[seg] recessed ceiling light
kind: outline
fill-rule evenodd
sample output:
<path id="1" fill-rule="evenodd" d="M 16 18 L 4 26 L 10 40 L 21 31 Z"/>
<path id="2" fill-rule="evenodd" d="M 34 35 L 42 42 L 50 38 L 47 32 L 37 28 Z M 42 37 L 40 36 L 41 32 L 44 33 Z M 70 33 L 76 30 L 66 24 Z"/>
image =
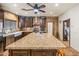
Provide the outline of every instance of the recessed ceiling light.
<path id="1" fill-rule="evenodd" d="M 55 6 L 59 6 L 58 2 L 57 4 L 56 2 Z"/>
<path id="2" fill-rule="evenodd" d="M 18 4 L 14 4 L 12 5 L 16 7 L 17 5 Z"/>

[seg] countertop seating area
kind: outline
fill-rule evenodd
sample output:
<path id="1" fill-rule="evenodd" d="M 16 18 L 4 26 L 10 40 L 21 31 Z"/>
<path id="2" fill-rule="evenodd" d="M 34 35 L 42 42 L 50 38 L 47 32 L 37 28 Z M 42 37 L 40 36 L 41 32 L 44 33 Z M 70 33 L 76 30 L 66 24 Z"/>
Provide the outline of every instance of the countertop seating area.
<path id="1" fill-rule="evenodd" d="M 65 55 L 64 52 L 64 50 L 66 47 L 63 43 L 53 36 L 52 34 L 48 33 L 41 33 L 43 34 L 36 33 L 32 33 L 22 38 L 11 44 L 6 47 L 6 49 L 7 49 L 10 56 L 51 56 L 62 55 L 60 56 Z M 59 50 L 60 48 L 61 50 L 62 51 Z M 59 52 L 61 53 L 58 53 Z"/>

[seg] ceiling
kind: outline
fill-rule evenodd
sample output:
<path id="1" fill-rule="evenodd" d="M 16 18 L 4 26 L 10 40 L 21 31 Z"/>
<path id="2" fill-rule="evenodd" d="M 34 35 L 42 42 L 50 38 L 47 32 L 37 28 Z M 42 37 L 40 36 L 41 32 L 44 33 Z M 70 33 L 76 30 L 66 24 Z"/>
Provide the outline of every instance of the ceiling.
<path id="1" fill-rule="evenodd" d="M 43 13 L 39 12 L 39 14 L 34 14 L 34 12 L 32 11 L 23 11 L 22 8 L 29 9 L 33 8 L 31 7 L 25 3 L 1 3 L 1 4 L 3 8 L 4 9 L 14 13 L 18 15 L 29 16 L 60 16 L 61 15 L 71 8 L 77 5 L 77 3 L 60 3 L 57 5 L 54 3 L 38 3 L 39 6 L 43 4 L 47 6 L 46 7 L 41 9 L 46 11 L 46 13 Z M 34 5 L 34 3 L 31 4 Z"/>

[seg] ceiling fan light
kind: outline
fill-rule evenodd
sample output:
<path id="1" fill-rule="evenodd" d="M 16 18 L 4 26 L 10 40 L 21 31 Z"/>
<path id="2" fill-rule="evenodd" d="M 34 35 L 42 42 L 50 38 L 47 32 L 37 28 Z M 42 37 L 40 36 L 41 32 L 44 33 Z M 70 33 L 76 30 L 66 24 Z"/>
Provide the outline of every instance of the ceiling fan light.
<path id="1" fill-rule="evenodd" d="M 35 11 L 33 12 L 38 13 L 38 10 L 36 9 L 33 10 Z"/>

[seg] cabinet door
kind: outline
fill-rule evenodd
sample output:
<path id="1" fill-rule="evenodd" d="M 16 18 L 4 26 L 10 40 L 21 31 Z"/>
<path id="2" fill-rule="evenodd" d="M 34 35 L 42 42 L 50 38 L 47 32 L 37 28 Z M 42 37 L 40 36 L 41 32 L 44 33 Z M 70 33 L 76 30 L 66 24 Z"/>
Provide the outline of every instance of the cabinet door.
<path id="1" fill-rule="evenodd" d="M 11 55 L 14 56 L 30 56 L 30 50 L 12 50 Z"/>
<path id="2" fill-rule="evenodd" d="M 46 23 L 46 17 L 35 17 L 33 21 L 34 26 L 39 26 L 41 31 L 44 32 L 45 31 Z"/>
<path id="3" fill-rule="evenodd" d="M 0 9 L 0 19 L 3 19 L 4 17 L 4 11 Z"/>
<path id="4" fill-rule="evenodd" d="M 40 28 L 41 26 L 41 31 L 45 31 L 46 21 L 46 19 L 41 19 L 41 23 Z"/>
<path id="5" fill-rule="evenodd" d="M 6 39 L 6 46 L 14 42 L 14 40 L 15 40 L 13 35 L 9 36 L 7 36 Z"/>
<path id="6" fill-rule="evenodd" d="M 2 42 L 0 42 L 0 52 L 1 54 L 4 50 L 4 43 Z"/>
<path id="7" fill-rule="evenodd" d="M 31 18 L 27 18 L 25 21 L 25 26 L 28 27 L 32 27 L 33 25 L 33 19 Z"/>
<path id="8" fill-rule="evenodd" d="M 25 26 L 25 17 L 21 16 L 19 16 L 19 28 L 22 30 Z"/>
<path id="9" fill-rule="evenodd" d="M 56 56 L 56 54 L 57 50 L 52 49 L 54 50 L 46 49 L 42 50 L 44 49 L 35 49 L 37 50 L 32 50 L 31 53 L 32 56 Z"/>

